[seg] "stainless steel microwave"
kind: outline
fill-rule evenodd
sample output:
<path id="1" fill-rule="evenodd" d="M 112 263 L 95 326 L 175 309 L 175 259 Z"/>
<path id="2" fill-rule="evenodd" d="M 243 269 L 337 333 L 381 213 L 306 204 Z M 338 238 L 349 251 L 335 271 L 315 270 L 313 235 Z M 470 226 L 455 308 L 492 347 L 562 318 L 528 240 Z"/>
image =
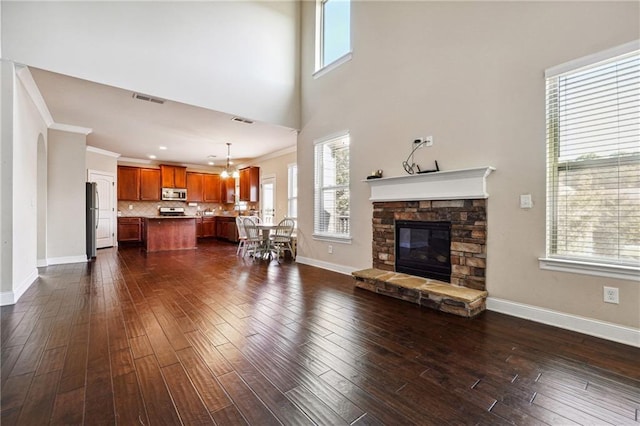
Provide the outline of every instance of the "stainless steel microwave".
<path id="1" fill-rule="evenodd" d="M 187 197 L 187 190 L 183 188 L 162 188 L 162 200 L 173 201 L 186 201 Z"/>

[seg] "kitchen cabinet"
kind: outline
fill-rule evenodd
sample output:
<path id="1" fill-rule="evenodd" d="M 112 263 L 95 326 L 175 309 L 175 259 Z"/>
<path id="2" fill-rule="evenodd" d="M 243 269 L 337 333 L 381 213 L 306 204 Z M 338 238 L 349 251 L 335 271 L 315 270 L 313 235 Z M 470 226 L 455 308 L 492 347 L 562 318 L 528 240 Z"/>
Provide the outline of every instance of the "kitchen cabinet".
<path id="1" fill-rule="evenodd" d="M 254 203 L 259 202 L 259 190 L 260 168 L 252 166 L 240 170 L 239 193 L 239 200 Z"/>
<path id="2" fill-rule="evenodd" d="M 118 178 L 118 186 L 117 190 L 118 194 L 118 200 L 136 201 L 140 199 L 140 168 L 134 167 L 118 166 L 117 172 Z"/>
<path id="3" fill-rule="evenodd" d="M 202 237 L 215 237 L 216 235 L 216 221 L 217 223 L 216 217 L 202 217 Z"/>
<path id="4" fill-rule="evenodd" d="M 230 177 L 226 178 L 220 178 L 220 182 L 221 202 L 224 203 L 231 204 L 235 203 L 235 179 Z"/>
<path id="5" fill-rule="evenodd" d="M 159 169 L 154 169 L 140 168 L 140 200 L 147 201 L 157 201 L 161 200 L 161 173 Z"/>
<path id="6" fill-rule="evenodd" d="M 145 226 L 145 241 L 144 246 L 147 252 L 171 250 L 180 250 L 193 249 L 197 248 L 196 235 L 196 218 L 187 216 L 185 217 L 148 217 L 144 218 Z"/>
<path id="7" fill-rule="evenodd" d="M 216 174 L 203 174 L 203 202 L 214 202 L 219 203 L 221 200 L 221 195 L 220 176 Z"/>
<path id="8" fill-rule="evenodd" d="M 204 200 L 203 196 L 203 192 L 204 174 L 199 173 L 195 173 L 187 172 L 186 177 L 187 201 L 192 202 L 201 202 Z"/>
<path id="9" fill-rule="evenodd" d="M 165 165 L 160 165 L 162 188 L 186 188 L 187 184 L 187 178 L 186 167 Z"/>
<path id="10" fill-rule="evenodd" d="M 141 242 L 143 233 L 142 224 L 142 218 L 138 217 L 119 217 L 117 223 L 118 221 L 117 229 L 118 227 L 118 242 Z"/>
<path id="11" fill-rule="evenodd" d="M 235 217 L 223 217 L 219 216 L 217 218 L 216 237 L 218 238 L 227 240 L 233 242 L 238 242 L 238 235 Z"/>

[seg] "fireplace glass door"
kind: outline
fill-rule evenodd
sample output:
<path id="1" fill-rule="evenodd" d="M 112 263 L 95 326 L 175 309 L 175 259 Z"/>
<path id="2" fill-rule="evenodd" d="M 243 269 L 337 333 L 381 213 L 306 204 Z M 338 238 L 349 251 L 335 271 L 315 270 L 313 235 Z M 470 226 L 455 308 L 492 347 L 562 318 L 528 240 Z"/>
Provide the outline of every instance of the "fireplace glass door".
<path id="1" fill-rule="evenodd" d="M 451 229 L 451 222 L 400 221 L 396 221 L 395 232 L 396 271 L 419 276 L 450 282 L 451 272 L 450 251 Z"/>

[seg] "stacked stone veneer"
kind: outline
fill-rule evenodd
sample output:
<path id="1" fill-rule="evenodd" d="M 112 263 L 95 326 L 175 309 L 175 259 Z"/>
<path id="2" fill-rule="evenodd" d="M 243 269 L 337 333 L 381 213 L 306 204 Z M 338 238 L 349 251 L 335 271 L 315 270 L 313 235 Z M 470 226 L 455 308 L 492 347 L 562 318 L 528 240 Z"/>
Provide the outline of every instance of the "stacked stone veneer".
<path id="1" fill-rule="evenodd" d="M 486 263 L 486 238 L 487 234 L 486 199 L 415 201 L 373 202 L 373 267 L 382 270 L 395 271 L 395 220 L 431 221 L 451 221 L 451 261 L 452 267 L 451 284 L 484 291 L 486 287 L 485 277 Z"/>

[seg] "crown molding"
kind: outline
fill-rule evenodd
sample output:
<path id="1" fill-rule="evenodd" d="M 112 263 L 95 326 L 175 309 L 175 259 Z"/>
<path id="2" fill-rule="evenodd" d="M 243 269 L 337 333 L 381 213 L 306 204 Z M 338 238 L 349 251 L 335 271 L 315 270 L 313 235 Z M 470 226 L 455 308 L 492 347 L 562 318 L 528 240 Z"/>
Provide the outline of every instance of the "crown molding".
<path id="1" fill-rule="evenodd" d="M 292 153 L 297 152 L 297 145 L 291 146 L 265 155 L 241 164 L 238 164 L 237 167 L 238 169 L 252 165 L 258 164 L 259 162 L 264 161 L 275 158 Z"/>
<path id="2" fill-rule="evenodd" d="M 63 131 L 72 133 L 76 133 L 86 135 L 90 134 L 93 130 L 90 128 L 60 123 L 55 123 L 55 122 L 49 126 L 50 129 L 55 130 Z"/>
<path id="3" fill-rule="evenodd" d="M 91 146 L 87 146 L 86 149 L 89 152 L 97 153 L 97 154 L 118 158 L 122 155 L 121 154 L 102 149 Z"/>
<path id="4" fill-rule="evenodd" d="M 47 127 L 50 127 L 55 123 L 42 96 L 32 76 L 28 67 L 20 64 L 15 64 L 16 74 L 18 78 L 22 83 L 29 96 L 34 103 L 36 107 Z"/>

